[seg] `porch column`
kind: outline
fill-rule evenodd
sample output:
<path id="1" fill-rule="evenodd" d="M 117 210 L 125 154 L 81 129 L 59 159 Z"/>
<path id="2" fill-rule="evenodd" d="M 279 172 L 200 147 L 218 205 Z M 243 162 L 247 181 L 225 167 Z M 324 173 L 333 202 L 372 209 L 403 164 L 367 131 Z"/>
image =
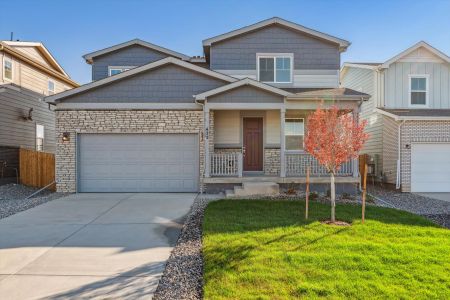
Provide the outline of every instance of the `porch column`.
<path id="1" fill-rule="evenodd" d="M 284 107 L 280 109 L 280 177 L 286 177 L 286 169 L 285 150 L 285 129 L 284 131 L 285 125 L 285 115 L 286 111 Z"/>
<path id="2" fill-rule="evenodd" d="M 204 162 L 205 166 L 204 173 L 204 177 L 206 178 L 210 177 L 210 163 L 209 142 L 209 112 L 210 112 L 209 108 L 205 107 L 204 108 L 204 129 L 203 133 L 204 141 L 204 157 L 205 161 Z"/>
<path id="3" fill-rule="evenodd" d="M 353 171 L 352 169 L 353 178 L 354 177 L 358 177 L 359 175 L 359 158 L 354 158 L 352 162 Z M 352 111 L 352 115 L 354 120 L 359 123 L 359 107 L 355 107 Z"/>

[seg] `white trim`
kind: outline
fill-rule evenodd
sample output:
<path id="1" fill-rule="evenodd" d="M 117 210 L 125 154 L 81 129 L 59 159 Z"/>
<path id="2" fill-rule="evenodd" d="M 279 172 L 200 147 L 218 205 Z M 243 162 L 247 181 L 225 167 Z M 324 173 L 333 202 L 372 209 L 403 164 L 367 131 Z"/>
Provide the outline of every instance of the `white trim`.
<path id="1" fill-rule="evenodd" d="M 206 98 L 216 94 L 222 93 L 226 91 L 234 89 L 241 86 L 248 85 L 256 87 L 270 92 L 284 96 L 292 95 L 290 93 L 283 90 L 249 78 L 245 78 L 240 80 L 208 91 L 193 96 L 195 100 L 205 100 Z"/>
<path id="2" fill-rule="evenodd" d="M 389 117 L 395 120 L 396 121 L 401 121 L 405 120 L 412 121 L 416 120 L 419 121 L 445 121 L 450 120 L 450 116 L 399 116 L 389 112 L 383 110 L 378 108 L 377 108 L 373 111 Z"/>
<path id="3" fill-rule="evenodd" d="M 423 41 L 420 41 L 404 51 L 390 59 L 381 65 L 380 68 L 387 68 L 393 63 L 412 52 L 421 47 L 425 48 L 440 58 L 448 63 L 450 63 L 450 57 L 445 54 L 442 52 Z"/>
<path id="4" fill-rule="evenodd" d="M 284 103 L 206 103 L 205 105 L 208 109 L 217 110 L 265 110 L 263 109 L 270 110 L 278 110 L 284 108 Z"/>
<path id="5" fill-rule="evenodd" d="M 129 41 L 122 43 L 103 49 L 96 51 L 83 55 L 83 57 L 88 63 L 92 63 L 92 59 L 97 56 L 98 56 L 114 51 L 133 45 L 139 45 L 160 52 L 185 60 L 190 60 L 191 57 L 175 51 L 153 44 L 139 39 L 134 39 Z"/>
<path id="6" fill-rule="evenodd" d="M 14 63 L 13 59 L 8 57 L 4 55 L 3 58 L 3 68 L 2 72 L 3 76 L 3 80 L 9 82 L 13 82 L 14 80 Z M 9 61 L 11 64 L 11 79 L 5 77 L 5 67 L 6 61 Z"/>
<path id="7" fill-rule="evenodd" d="M 412 108 L 428 108 L 429 106 L 429 80 L 430 76 L 427 74 L 409 74 L 408 77 L 408 87 L 409 85 L 408 92 L 408 100 L 409 98 L 408 106 Z M 413 92 L 411 88 L 411 82 L 413 78 L 424 78 L 426 81 L 426 85 L 425 96 L 426 94 L 425 100 L 425 104 L 412 104 L 411 101 L 411 93 Z M 416 92 L 424 92 L 422 91 L 413 91 Z"/>
<path id="8" fill-rule="evenodd" d="M 203 40 L 203 46 L 211 46 L 211 44 L 220 41 L 239 35 L 265 27 L 269 25 L 275 24 L 279 24 L 294 30 L 300 31 L 319 38 L 330 41 L 334 43 L 339 44 L 341 51 L 345 51 L 350 44 L 350 42 L 306 27 L 300 25 L 277 17 L 271 18 L 236 30 L 223 34 Z"/>
<path id="9" fill-rule="evenodd" d="M 127 71 L 136 67 L 137 66 L 108 66 L 108 76 L 112 76 L 111 73 L 112 70 L 118 70 L 122 71 L 120 73 Z"/>
<path id="10" fill-rule="evenodd" d="M 293 70 L 294 66 L 294 54 L 292 53 L 256 53 L 256 64 L 257 70 L 256 75 L 257 81 L 258 81 L 269 84 L 270 83 L 274 84 L 293 83 L 294 79 L 294 74 Z M 274 80 L 273 82 L 269 82 L 261 81 L 260 78 L 260 64 L 259 62 L 260 58 L 272 58 L 274 62 Z M 277 69 L 276 66 L 276 59 L 279 58 L 289 58 L 290 60 L 290 81 L 277 81 L 276 74 Z"/>
<path id="11" fill-rule="evenodd" d="M 239 79 L 219 73 L 181 60 L 176 58 L 168 57 L 163 59 L 135 68 L 125 72 L 96 81 L 92 82 L 76 88 L 59 93 L 53 96 L 46 97 L 45 102 L 53 103 L 58 100 L 76 94 L 101 86 L 130 76 L 168 64 L 173 64 L 216 78 L 229 82 L 234 82 Z"/>
<path id="12" fill-rule="evenodd" d="M 288 135 L 291 136 L 302 136 L 303 138 L 303 148 L 301 149 L 295 150 L 291 150 L 285 149 L 285 153 L 291 153 L 304 152 L 304 146 L 305 128 L 305 118 L 299 117 L 285 117 L 284 122 L 285 122 L 284 131 L 286 127 L 286 120 L 302 120 L 303 124 L 303 130 L 302 134 L 294 135 Z M 281 136 L 285 139 L 287 135 L 285 134 L 287 133 L 283 132 L 283 136 Z M 286 147 L 286 141 L 284 144 L 284 147 Z"/>
<path id="13" fill-rule="evenodd" d="M 96 110 L 94 109 L 103 110 L 110 109 L 133 110 L 137 110 L 141 109 L 146 110 L 200 110 L 202 109 L 201 105 L 193 103 L 135 103 L 96 103 L 92 102 L 86 103 L 74 103 L 60 102 L 62 103 L 57 103 L 56 108 L 57 110 L 64 109 L 81 109 Z"/>

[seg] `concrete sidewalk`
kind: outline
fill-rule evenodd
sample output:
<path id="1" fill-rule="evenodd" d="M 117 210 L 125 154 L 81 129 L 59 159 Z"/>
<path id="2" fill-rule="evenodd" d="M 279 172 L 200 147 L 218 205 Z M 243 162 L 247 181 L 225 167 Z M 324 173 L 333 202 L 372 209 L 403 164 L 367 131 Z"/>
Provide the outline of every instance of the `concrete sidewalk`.
<path id="1" fill-rule="evenodd" d="M 184 219 L 197 194 L 174 194 L 76 194 L 47 203 L 4 219 L 0 220 L 0 296 L 5 299 L 119 298 L 124 299 L 150 298 L 155 290 L 179 233 Z"/>

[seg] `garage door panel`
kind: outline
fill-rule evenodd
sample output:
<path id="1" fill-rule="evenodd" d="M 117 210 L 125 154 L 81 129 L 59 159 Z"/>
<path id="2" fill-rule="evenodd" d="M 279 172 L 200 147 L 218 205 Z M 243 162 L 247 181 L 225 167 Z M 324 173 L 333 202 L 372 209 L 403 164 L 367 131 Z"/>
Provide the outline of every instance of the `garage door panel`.
<path id="1" fill-rule="evenodd" d="M 444 143 L 437 143 L 433 144 L 413 144 L 411 151 L 411 192 L 450 192 L 450 144 Z"/>
<path id="2" fill-rule="evenodd" d="M 199 166 L 198 137 L 193 134 L 81 134 L 79 141 L 78 171 L 79 177 L 79 191 L 84 192 L 194 192 L 198 190 Z"/>

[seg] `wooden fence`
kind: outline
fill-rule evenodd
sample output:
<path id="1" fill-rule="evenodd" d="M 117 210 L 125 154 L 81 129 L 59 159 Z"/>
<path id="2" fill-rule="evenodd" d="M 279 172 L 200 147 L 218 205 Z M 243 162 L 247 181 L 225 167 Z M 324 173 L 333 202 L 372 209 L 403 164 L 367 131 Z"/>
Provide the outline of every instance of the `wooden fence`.
<path id="1" fill-rule="evenodd" d="M 55 179 L 55 158 L 54 154 L 42 152 L 26 149 L 20 149 L 19 154 L 19 164 L 20 168 L 19 172 L 20 176 L 20 183 L 28 186 L 37 187 L 44 187 L 56 180 Z M 54 191 L 57 189 L 54 183 L 49 189 Z"/>

